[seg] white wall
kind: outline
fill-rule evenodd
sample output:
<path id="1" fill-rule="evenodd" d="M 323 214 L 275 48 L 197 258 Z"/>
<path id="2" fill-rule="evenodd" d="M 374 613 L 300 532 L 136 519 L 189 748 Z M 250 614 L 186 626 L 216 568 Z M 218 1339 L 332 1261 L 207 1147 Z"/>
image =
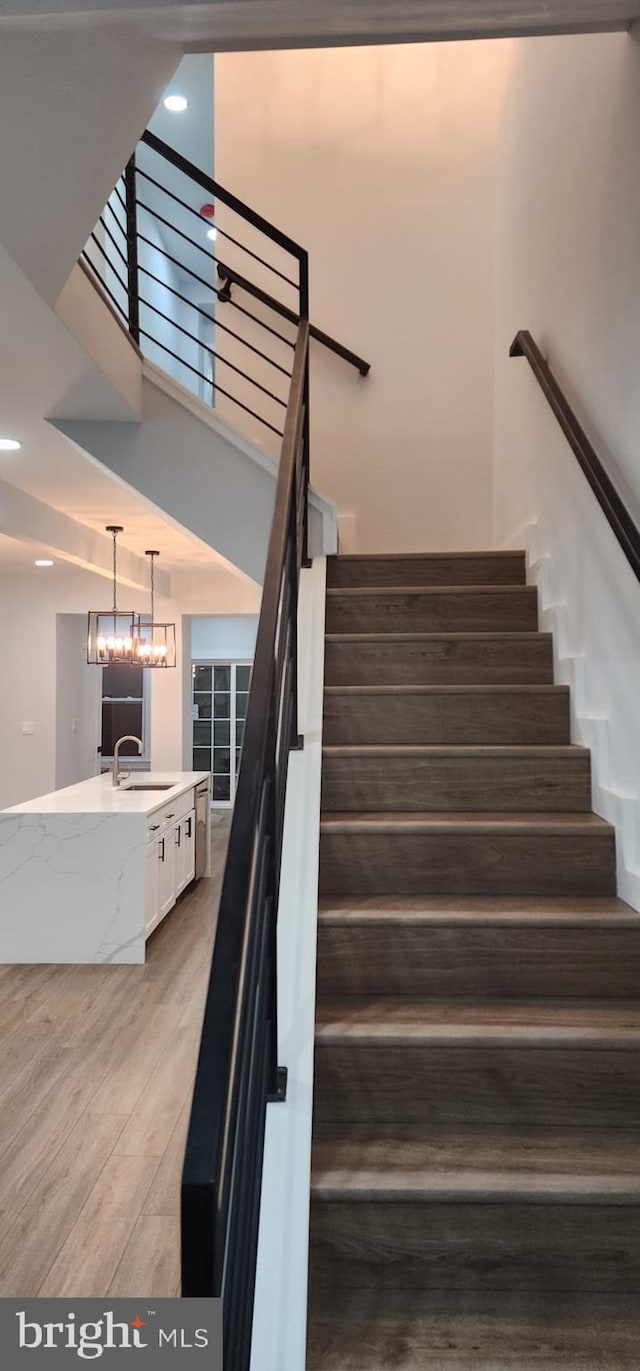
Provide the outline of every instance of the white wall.
<path id="1" fill-rule="evenodd" d="M 86 663 L 87 623 L 86 614 L 56 614 L 56 679 L 55 712 L 56 734 L 55 767 L 55 789 L 66 787 L 97 773 L 99 768 L 97 748 L 99 744 L 101 731 L 101 672 Z"/>
<path id="2" fill-rule="evenodd" d="M 595 809 L 617 824 L 620 892 L 640 908 L 640 733 L 637 703 L 640 693 L 640 589 L 525 361 L 507 359 L 509 345 L 518 328 L 529 328 L 540 343 L 635 516 L 640 522 L 640 390 L 637 373 L 640 338 L 640 45 L 634 37 L 622 35 L 526 40 L 515 44 L 504 126 L 504 168 L 496 252 L 496 386 L 495 544 L 529 545 L 531 575 L 539 580 L 544 623 L 554 630 L 558 678 L 573 685 L 574 738 L 592 746 Z"/>
<path id="3" fill-rule="evenodd" d="M 372 361 L 368 380 L 314 344 L 312 370 L 312 474 L 315 485 L 337 503 L 340 514 L 353 513 L 358 550 L 473 548 L 491 544 L 492 381 L 493 365 L 493 246 L 497 132 L 510 44 L 499 42 L 349 49 L 223 54 L 216 57 L 215 108 L 216 172 L 218 178 L 311 251 L 311 314 L 315 323 Z"/>
<path id="4" fill-rule="evenodd" d="M 233 616 L 212 615 L 208 616 L 193 616 L 191 620 L 191 660 L 203 659 L 236 660 L 253 659 L 255 648 L 258 620 L 257 615 L 239 615 Z"/>

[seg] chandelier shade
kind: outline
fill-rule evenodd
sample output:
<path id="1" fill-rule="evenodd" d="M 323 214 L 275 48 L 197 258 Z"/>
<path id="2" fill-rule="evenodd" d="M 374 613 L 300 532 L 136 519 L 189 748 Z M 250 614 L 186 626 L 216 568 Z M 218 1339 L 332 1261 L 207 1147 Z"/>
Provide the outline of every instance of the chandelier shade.
<path id="1" fill-rule="evenodd" d="M 150 586 L 151 590 L 150 616 L 140 616 L 137 624 L 135 648 L 135 661 L 145 667 L 165 669 L 176 667 L 176 642 L 175 623 L 155 621 L 155 601 L 154 570 L 155 558 L 160 554 L 153 550 L 147 550 L 145 555 L 150 558 L 151 568 Z"/>
<path id="2" fill-rule="evenodd" d="M 139 634 L 139 615 L 134 611 L 119 609 L 117 603 L 117 535 L 123 531 L 121 526 L 109 525 L 106 530 L 113 538 L 113 604 L 110 610 L 89 610 L 88 617 L 87 657 L 88 664 L 103 666 L 114 663 L 129 664 L 137 663 L 136 644 Z"/>

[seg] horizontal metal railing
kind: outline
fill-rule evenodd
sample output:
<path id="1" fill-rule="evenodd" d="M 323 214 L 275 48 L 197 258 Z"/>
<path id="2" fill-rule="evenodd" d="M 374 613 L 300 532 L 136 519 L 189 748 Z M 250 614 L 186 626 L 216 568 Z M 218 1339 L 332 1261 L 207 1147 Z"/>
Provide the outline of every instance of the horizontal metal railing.
<path id="1" fill-rule="evenodd" d="M 245 416 L 259 425 L 258 434 L 282 441 L 298 322 L 309 319 L 308 281 L 300 271 L 302 248 L 290 237 L 147 130 L 111 196 L 82 254 L 137 346 L 208 402 L 225 406 L 230 418 Z M 310 325 L 310 335 L 366 375 L 370 364 L 330 336 Z"/>

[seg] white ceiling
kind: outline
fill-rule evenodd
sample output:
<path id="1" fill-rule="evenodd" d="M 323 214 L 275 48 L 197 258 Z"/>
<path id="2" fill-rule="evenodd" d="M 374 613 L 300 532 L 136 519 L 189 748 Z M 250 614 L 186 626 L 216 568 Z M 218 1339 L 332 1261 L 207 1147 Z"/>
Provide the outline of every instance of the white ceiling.
<path id="1" fill-rule="evenodd" d="M 19 28 L 33 25 L 36 15 L 42 27 L 92 27 L 122 19 L 152 38 L 181 44 L 186 50 L 212 51 L 376 43 L 561 32 L 623 27 L 640 15 L 639 0 L 445 0 L 356 0 L 269 0 L 189 0 L 63 0 L 1 0 L 0 25 Z"/>
<path id="2" fill-rule="evenodd" d="M 22 542 L 0 534 L 0 574 L 4 575 L 12 573 L 21 574 L 32 571 L 34 576 L 48 574 L 60 567 L 68 572 L 68 564 L 61 561 L 56 562 L 55 553 L 45 546 Z M 54 568 L 43 569 L 34 567 L 35 558 L 48 558 L 54 559 Z"/>

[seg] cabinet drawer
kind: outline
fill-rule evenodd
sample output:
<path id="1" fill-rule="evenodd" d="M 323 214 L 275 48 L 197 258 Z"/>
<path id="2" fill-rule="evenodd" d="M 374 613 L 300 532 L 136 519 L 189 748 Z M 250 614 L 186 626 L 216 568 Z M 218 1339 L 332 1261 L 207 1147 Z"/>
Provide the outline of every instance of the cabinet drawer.
<path id="1" fill-rule="evenodd" d="M 193 810 L 194 806 L 194 790 L 190 789 L 178 798 L 170 808 L 175 808 L 175 813 L 176 821 L 181 820 Z"/>

